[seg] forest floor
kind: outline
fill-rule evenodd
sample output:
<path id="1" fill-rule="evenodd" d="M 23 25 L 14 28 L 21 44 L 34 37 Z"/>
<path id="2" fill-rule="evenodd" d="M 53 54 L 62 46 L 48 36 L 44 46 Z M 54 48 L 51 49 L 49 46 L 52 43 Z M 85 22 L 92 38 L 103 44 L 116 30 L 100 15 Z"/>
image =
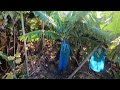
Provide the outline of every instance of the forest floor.
<path id="1" fill-rule="evenodd" d="M 29 66 L 29 70 L 30 74 L 29 79 L 67 79 L 74 71 L 78 66 L 73 66 L 75 65 L 71 64 L 71 60 L 70 62 L 69 60 L 68 69 L 66 72 L 62 73 L 58 73 L 58 67 L 59 59 L 58 55 L 56 59 L 56 55 L 59 50 L 57 46 L 51 45 L 45 45 L 44 48 L 46 49 L 41 52 L 45 54 L 39 55 L 41 54 L 35 55 L 35 57 L 38 56 L 38 58 L 34 58 L 34 54 L 33 56 L 29 56 L 34 59 L 33 62 L 32 66 L 30 62 Z M 111 67 L 114 68 L 116 67 L 114 63 L 113 65 L 111 62 L 106 61 L 105 64 L 105 71 L 101 72 L 102 73 L 97 73 L 93 71 L 90 69 L 89 68 L 88 62 L 86 62 L 80 70 L 74 75 L 73 79 L 112 79 L 111 75 L 107 72 L 109 71 Z"/>
<path id="2" fill-rule="evenodd" d="M 35 64 L 36 67 L 34 71 L 30 73 L 32 74 L 30 75 L 29 79 L 67 79 L 77 67 L 73 67 L 73 65 L 71 70 L 69 70 L 65 71 L 67 72 L 61 73 L 57 73 L 57 67 L 54 66 L 54 64 L 52 64 L 49 66 L 46 65 L 45 67 L 45 65 L 41 63 L 41 64 L 37 66 Z M 87 62 L 74 76 L 73 79 L 112 79 L 112 78 L 108 72 L 107 74 L 107 70 L 103 72 L 99 73 L 95 73 L 95 72 L 89 69 L 88 64 Z"/>

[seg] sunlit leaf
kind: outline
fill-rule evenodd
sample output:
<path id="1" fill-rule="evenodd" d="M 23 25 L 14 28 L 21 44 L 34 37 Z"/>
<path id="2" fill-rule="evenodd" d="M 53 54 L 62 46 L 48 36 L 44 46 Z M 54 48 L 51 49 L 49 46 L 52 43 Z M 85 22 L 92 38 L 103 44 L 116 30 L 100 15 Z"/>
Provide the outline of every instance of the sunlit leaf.
<path id="1" fill-rule="evenodd" d="M 15 60 L 16 64 L 20 64 L 21 60 L 21 58 L 19 58 Z"/>
<path id="2" fill-rule="evenodd" d="M 21 53 L 17 53 L 13 56 L 17 57 L 20 57 Z"/>
<path id="3" fill-rule="evenodd" d="M 28 50 L 28 47 L 24 48 L 27 50 Z"/>
<path id="4" fill-rule="evenodd" d="M 117 46 L 117 42 L 114 43 L 108 48 L 113 49 Z"/>
<path id="5" fill-rule="evenodd" d="M 10 56 L 9 55 L 8 60 L 14 60 L 16 58 L 14 56 Z"/>
<path id="6" fill-rule="evenodd" d="M 113 32 L 113 34 L 119 34 L 120 32 L 120 11 L 118 11 L 114 12 L 114 13 L 110 24 L 105 27 L 104 30 L 109 30 Z"/>
<path id="7" fill-rule="evenodd" d="M 12 72 L 5 74 L 8 76 L 4 79 L 13 79 L 14 77 Z"/>

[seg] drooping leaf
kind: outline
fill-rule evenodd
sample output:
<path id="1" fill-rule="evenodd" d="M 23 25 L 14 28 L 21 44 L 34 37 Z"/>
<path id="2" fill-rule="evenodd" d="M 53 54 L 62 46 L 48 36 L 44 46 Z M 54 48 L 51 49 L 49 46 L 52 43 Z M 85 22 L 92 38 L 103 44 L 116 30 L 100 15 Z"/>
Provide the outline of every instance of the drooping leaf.
<path id="1" fill-rule="evenodd" d="M 59 34 L 58 34 L 54 31 L 49 30 L 45 32 L 45 36 L 49 39 L 55 40 L 60 38 Z"/>
<path id="2" fill-rule="evenodd" d="M 26 39 L 28 42 L 32 42 L 37 41 L 41 39 L 43 34 L 45 34 L 45 36 L 49 39 L 55 40 L 59 38 L 59 35 L 54 31 L 50 30 L 46 31 L 44 29 L 44 33 L 43 30 L 36 30 L 38 31 L 34 31 L 27 33 L 26 33 L 25 37 L 26 35 Z M 20 36 L 19 38 L 22 42 L 24 40 L 23 37 L 24 36 Z"/>
<path id="3" fill-rule="evenodd" d="M 48 16 L 45 12 L 41 11 L 33 11 L 33 12 L 35 15 L 36 16 L 43 20 L 45 23 L 50 23 L 55 27 L 57 28 L 57 25 L 52 18 Z"/>
<path id="4" fill-rule="evenodd" d="M 43 34 L 42 30 L 36 30 L 38 31 L 34 31 L 27 33 L 26 33 L 25 37 L 28 42 L 33 42 L 37 39 L 35 38 L 40 38 L 36 40 L 38 40 L 42 38 L 42 32 Z M 25 40 L 24 39 L 23 35 L 19 37 L 19 40 L 21 41 Z"/>

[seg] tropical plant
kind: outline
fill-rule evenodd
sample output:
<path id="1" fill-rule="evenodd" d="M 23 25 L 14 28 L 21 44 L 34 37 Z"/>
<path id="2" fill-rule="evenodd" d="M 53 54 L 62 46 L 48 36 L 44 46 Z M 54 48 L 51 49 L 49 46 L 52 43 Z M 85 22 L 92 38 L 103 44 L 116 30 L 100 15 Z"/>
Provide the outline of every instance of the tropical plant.
<path id="1" fill-rule="evenodd" d="M 42 39 L 42 35 L 45 35 L 46 38 L 54 40 L 58 39 L 58 38 L 62 40 L 66 40 L 71 46 L 75 51 L 79 48 L 79 44 L 85 44 L 89 42 L 89 48 L 90 46 L 92 50 L 97 44 L 97 43 L 102 42 L 106 45 L 111 42 L 109 35 L 111 33 L 101 30 L 101 27 L 106 25 L 111 19 L 112 12 L 109 12 L 109 14 L 107 16 L 102 15 L 102 17 L 100 18 L 97 17 L 97 12 L 93 11 L 67 11 L 69 12 L 61 11 L 54 11 L 49 14 L 51 16 L 48 16 L 45 12 L 41 11 L 33 11 L 33 12 L 35 15 L 36 16 L 45 22 L 45 23 L 53 25 L 54 26 L 49 28 L 51 28 L 49 31 L 45 30 L 39 30 L 31 32 L 26 34 L 26 39 L 29 41 L 33 41 L 40 40 L 41 37 Z M 20 36 L 20 40 L 23 40 L 23 36 Z M 111 18 L 108 20 L 108 17 Z M 104 22 L 103 20 L 104 19 Z"/>
<path id="2" fill-rule="evenodd" d="M 59 39 L 62 41 L 64 40 L 71 46 L 72 56 L 73 56 L 80 51 L 79 57 L 81 55 L 85 58 L 94 48 L 98 43 L 102 43 L 102 47 L 104 47 L 106 51 L 107 57 L 110 61 L 114 61 L 115 63 L 119 63 L 120 66 L 120 62 L 118 59 L 120 56 L 120 33 L 119 26 L 120 28 L 119 22 L 120 17 L 119 19 L 120 12 L 112 11 L 106 11 L 102 12 L 98 11 L 1 11 L 0 14 L 0 30 L 2 31 L 6 31 L 7 35 L 9 33 L 13 39 L 13 53 L 11 54 L 6 53 L 2 52 L 0 52 L 0 56 L 7 61 L 10 66 L 11 66 L 13 71 L 9 73 L 5 74 L 8 76 L 5 78 L 16 78 L 12 76 L 16 76 L 17 75 L 16 71 L 15 73 L 16 65 L 20 63 L 21 61 L 21 57 L 16 57 L 22 54 L 21 52 L 21 54 L 15 50 L 17 41 L 18 39 L 24 43 L 25 54 L 26 60 L 25 58 L 26 66 L 27 76 L 29 76 L 28 63 L 27 56 L 26 43 L 30 42 L 34 42 L 43 40 L 43 44 L 44 42 L 44 38 L 46 38 L 55 41 Z M 7 49 L 8 48 L 10 46 L 6 45 Z M 10 37 L 6 35 L 7 38 L 11 38 Z M 30 19 L 31 16 L 29 15 L 34 15 Z M 19 36 L 19 38 L 17 37 L 15 36 Z M 1 45 L 1 47 L 3 46 L 5 45 Z M 0 62 L 1 66 L 2 62 Z M 80 60 L 79 58 L 76 59 Z"/>

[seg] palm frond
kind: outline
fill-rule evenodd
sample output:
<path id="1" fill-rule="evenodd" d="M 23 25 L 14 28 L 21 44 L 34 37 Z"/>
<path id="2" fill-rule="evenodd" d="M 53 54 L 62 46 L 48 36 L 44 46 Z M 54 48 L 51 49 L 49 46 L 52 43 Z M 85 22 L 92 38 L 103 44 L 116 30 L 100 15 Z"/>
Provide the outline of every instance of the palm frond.
<path id="1" fill-rule="evenodd" d="M 29 42 L 33 42 L 37 41 L 41 39 L 44 34 L 46 38 L 47 37 L 49 39 L 55 40 L 59 38 L 60 38 L 58 34 L 56 32 L 49 30 L 48 31 L 42 30 L 36 30 L 38 31 L 33 31 L 28 33 L 27 32 L 25 36 L 27 41 Z M 23 35 L 19 37 L 19 40 L 22 41 L 24 40 Z"/>
<path id="2" fill-rule="evenodd" d="M 42 32 L 43 34 L 42 30 L 36 30 L 38 31 L 34 31 L 27 33 L 26 32 L 25 38 L 28 42 L 32 42 L 40 40 L 42 37 Z M 23 35 L 19 37 L 20 42 L 21 41 L 24 41 L 24 39 Z"/>
<path id="3" fill-rule="evenodd" d="M 49 39 L 56 40 L 60 38 L 60 35 L 54 31 L 50 30 L 46 31 L 45 32 L 45 36 Z"/>
<path id="4" fill-rule="evenodd" d="M 34 15 L 38 17 L 46 23 L 50 23 L 56 28 L 58 28 L 57 24 L 56 24 L 52 18 L 48 16 L 45 12 L 41 11 L 33 11 Z"/>

